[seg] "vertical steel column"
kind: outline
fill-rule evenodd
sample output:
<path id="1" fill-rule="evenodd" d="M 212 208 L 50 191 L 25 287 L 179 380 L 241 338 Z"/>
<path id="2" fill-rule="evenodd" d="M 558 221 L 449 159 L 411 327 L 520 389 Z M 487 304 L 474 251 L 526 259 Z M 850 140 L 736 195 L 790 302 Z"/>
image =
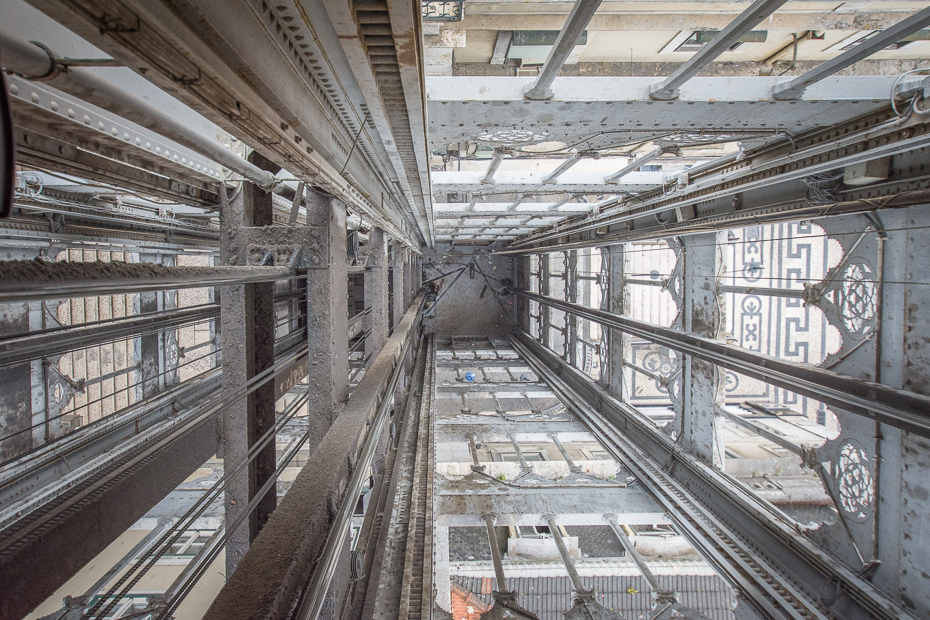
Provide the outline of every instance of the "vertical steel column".
<path id="1" fill-rule="evenodd" d="M 137 361 L 140 365 L 142 399 L 152 398 L 164 388 L 163 362 L 164 358 L 162 353 L 161 334 L 156 331 L 138 336 L 138 344 L 140 356 Z M 144 313 L 161 311 L 162 290 L 139 293 L 139 312 Z M 139 253 L 140 262 L 162 264 L 162 254 Z"/>
<path id="2" fill-rule="evenodd" d="M 651 86 L 650 95 L 651 99 L 665 100 L 676 99 L 679 94 L 679 87 L 735 44 L 754 27 L 788 1 L 786 0 L 757 0 L 715 36 L 713 40 L 707 43 L 686 62 L 677 69 L 667 78 Z"/>
<path id="3" fill-rule="evenodd" d="M 575 567 L 566 545 L 563 539 L 556 523 L 553 515 L 545 515 L 545 519 L 555 542 L 557 546 L 564 565 L 571 581 L 574 591 L 579 594 L 590 592 L 590 590 L 586 589 Z"/>
<path id="4" fill-rule="evenodd" d="M 273 366 L 275 359 L 274 349 L 276 316 L 274 304 L 275 282 L 265 282 L 246 285 L 246 296 L 251 298 L 252 309 L 250 344 L 252 348 L 250 377 Z M 250 447 L 275 424 L 275 384 L 270 380 L 258 388 L 248 397 L 249 417 L 248 443 Z M 272 441 L 257 454 L 249 469 L 250 486 L 249 499 L 269 480 L 274 478 L 277 466 L 275 441 Z M 271 226 L 273 222 L 273 209 L 272 194 L 252 184 L 242 191 L 247 192 L 246 203 L 251 202 L 251 214 L 253 227 Z M 257 505 L 249 520 L 250 541 L 254 541 L 277 505 L 276 485 L 273 484 Z M 265 169 L 272 168 L 271 172 L 276 172 L 278 168 L 254 152 L 249 159 Z"/>
<path id="5" fill-rule="evenodd" d="M 548 207 L 547 211 L 558 211 L 559 207 L 570 202 L 575 198 L 575 194 L 570 194 L 566 197 L 554 203 Z"/>
<path id="6" fill-rule="evenodd" d="M 625 402 L 629 400 L 629 387 L 630 371 L 623 362 L 631 357 L 630 337 L 618 330 L 613 330 L 601 327 L 607 331 L 608 354 L 608 391 L 617 398 Z M 602 260 L 608 261 L 608 280 L 607 311 L 621 315 L 629 312 L 629 291 L 625 281 L 627 249 L 625 244 L 609 246 L 609 253 Z"/>
<path id="7" fill-rule="evenodd" d="M 601 4 L 601 0 L 576 0 L 568 17 L 534 84 L 525 93 L 526 99 L 543 100 L 552 98 L 553 93 L 550 87 L 553 81 L 557 77 L 572 51 L 578 39 Z"/>
<path id="8" fill-rule="evenodd" d="M 521 471 L 523 474 L 532 473 L 532 467 L 528 463 L 525 458 L 518 442 L 513 434 L 509 434 L 508 436 L 513 446 L 520 463 Z"/>
<path id="9" fill-rule="evenodd" d="M 577 279 L 577 250 L 563 251 L 565 300 L 577 303 L 576 287 Z M 569 313 L 565 313 L 564 318 L 564 357 L 573 367 L 577 367 L 577 317 Z"/>
<path id="10" fill-rule="evenodd" d="M 370 309 L 369 321 L 371 331 L 366 340 L 365 350 L 370 364 L 387 341 L 388 335 L 388 293 L 387 234 L 381 228 L 372 228 L 369 239 L 369 253 L 364 286 L 365 306 Z"/>
<path id="11" fill-rule="evenodd" d="M 274 364 L 274 282 L 221 287 L 221 313 L 223 348 L 223 381 L 225 390 L 235 390 L 249 379 Z M 223 205 L 221 216 L 221 258 L 224 265 L 248 265 L 247 239 L 249 228 L 271 226 L 273 205 L 271 194 L 251 183 L 246 183 L 234 201 Z M 274 424 L 275 410 L 275 387 L 273 382 L 268 382 L 246 397 L 229 406 L 224 412 L 223 455 L 226 461 L 231 462 L 243 457 L 255 440 Z M 271 442 L 227 488 L 225 495 L 226 517 L 227 523 L 236 519 L 254 495 L 274 473 L 276 466 L 275 444 Z M 241 527 L 229 537 L 226 554 L 227 576 L 233 573 L 240 560 L 276 506 L 276 494 L 273 486 L 259 503 L 248 519 L 248 528 Z M 254 151 L 248 158 L 251 163 L 273 174 L 279 170 L 274 164 Z"/>
<path id="12" fill-rule="evenodd" d="M 571 472 L 574 473 L 581 473 L 581 468 L 576 464 L 574 462 L 555 433 L 549 433 L 547 436 L 553 441 L 561 455 L 568 465 Z"/>
<path id="13" fill-rule="evenodd" d="M 682 278 L 682 329 L 696 335 L 717 339 L 725 333 L 724 300 L 719 291 L 719 280 L 725 268 L 724 252 L 718 242 L 722 233 L 709 233 L 684 237 L 681 251 L 683 263 Z M 680 443 L 699 458 L 716 468 L 722 469 L 724 464 L 723 426 L 725 420 L 717 411 L 723 400 L 725 379 L 723 371 L 710 362 L 686 356 L 683 361 L 681 389 L 682 406 Z"/>
<path id="14" fill-rule="evenodd" d="M 494 526 L 496 518 L 492 515 L 484 515 L 483 519 L 485 523 L 497 582 L 497 592 L 508 592 L 506 579 L 503 568 Z"/>
<path id="15" fill-rule="evenodd" d="M 334 420 L 337 407 L 343 403 L 348 391 L 348 289 L 346 240 L 347 234 L 345 205 L 341 200 L 308 190 L 307 207 L 309 234 L 324 242 L 320 264 L 311 264 L 307 279 L 307 314 L 309 355 L 308 370 L 310 424 L 312 429 L 308 444 L 312 453 Z"/>
<path id="16" fill-rule="evenodd" d="M 543 346 L 551 350 L 550 328 L 550 306 L 539 304 L 540 319 L 540 341 Z M 540 294 L 546 296 L 550 296 L 550 275 L 549 254 L 539 254 Z"/>
<path id="17" fill-rule="evenodd" d="M 402 247 L 399 242 L 395 242 L 394 247 L 394 258 L 391 272 L 393 280 L 392 325 L 396 328 L 400 323 L 405 312 L 407 305 L 405 301 L 406 296 L 405 281 L 405 263 L 406 249 Z"/>
<path id="18" fill-rule="evenodd" d="M 469 450 L 472 461 L 471 468 L 473 472 L 484 472 L 486 468 L 481 464 L 477 450 L 476 439 L 475 435 L 469 435 Z"/>

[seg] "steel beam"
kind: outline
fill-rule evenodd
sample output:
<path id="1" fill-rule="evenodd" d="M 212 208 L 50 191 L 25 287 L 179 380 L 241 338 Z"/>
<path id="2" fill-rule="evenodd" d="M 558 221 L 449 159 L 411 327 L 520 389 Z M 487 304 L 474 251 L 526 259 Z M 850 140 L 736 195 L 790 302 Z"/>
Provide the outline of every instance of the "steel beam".
<path id="1" fill-rule="evenodd" d="M 482 185 L 483 172 L 477 171 L 441 171 L 432 173 L 432 192 L 437 193 L 461 192 L 473 195 L 528 192 L 537 189 L 541 192 L 556 194 L 570 193 L 583 194 L 598 194 L 624 192 L 641 192 L 654 189 L 664 182 L 664 172 L 638 172 L 627 174 L 627 179 L 615 184 L 605 181 L 603 173 L 587 171 L 569 171 L 561 174 L 557 181 L 548 184 L 544 183 L 547 173 L 536 171 L 497 171 L 493 185 Z"/>
<path id="2" fill-rule="evenodd" d="M 14 364 L 42 356 L 51 357 L 67 351 L 93 346 L 148 332 L 154 332 L 214 319 L 219 315 L 219 308 L 215 303 L 201 306 L 152 312 L 129 317 L 33 332 L 23 335 L 0 338 L 0 365 Z"/>
<path id="3" fill-rule="evenodd" d="M 89 137 L 68 132 L 66 127 L 52 119 L 42 119 L 42 114 L 14 112 L 17 160 L 20 165 L 74 175 L 81 178 L 118 186 L 123 189 L 173 202 L 195 206 L 216 207 L 219 198 L 209 183 L 200 181 L 185 173 L 179 174 L 173 167 L 158 165 L 162 162 L 147 159 L 148 153 L 134 153 L 137 149 L 122 144 L 118 145 L 107 143 L 111 135 Z M 166 148 L 165 152 L 176 153 L 172 148 Z M 48 137 L 49 132 L 59 137 Z M 99 131 L 98 125 L 91 131 Z M 55 207 L 44 205 L 46 209 Z"/>
<path id="4" fill-rule="evenodd" d="M 930 143 L 930 123 L 918 117 L 902 122 L 889 113 L 874 117 L 868 117 L 833 129 L 814 132 L 792 142 L 762 149 L 751 157 L 737 160 L 718 170 L 709 170 L 693 179 L 689 178 L 689 185 L 670 198 L 660 191 L 649 192 L 606 209 L 598 217 L 560 223 L 558 231 L 551 230 L 534 233 L 515 243 L 513 247 L 524 247 L 582 232 L 658 214 L 708 204 L 712 200 L 761 189 L 769 192 L 780 183 L 799 180 L 811 175 L 834 170 L 850 165 L 922 148 Z M 837 204 L 820 208 L 821 212 L 830 214 L 844 210 L 844 206 Z M 812 208 L 808 201 L 799 200 L 789 208 Z M 739 211 L 737 203 L 730 202 L 730 211 Z M 883 204 L 872 204 L 872 209 L 885 208 Z M 873 184 L 869 197 L 874 196 L 877 188 Z M 662 226 L 668 229 L 674 228 L 674 223 Z M 779 205 L 778 211 L 786 211 L 787 207 Z M 679 219 L 692 220 L 693 216 Z"/>
<path id="5" fill-rule="evenodd" d="M 287 267 L 163 267 L 159 265 L 136 263 L 57 263 L 41 261 L 2 261 L 0 265 L 0 303 L 18 302 L 31 300 L 82 297 L 117 293 L 135 293 L 151 291 L 266 282 L 301 277 L 294 270 Z"/>
<path id="6" fill-rule="evenodd" d="M 377 354 L 382 348 L 389 337 L 388 296 L 388 242 L 387 237 L 383 230 L 375 228 L 370 232 L 368 261 L 364 278 L 364 288 L 365 306 L 370 309 L 369 321 L 370 335 L 366 338 L 365 347 L 366 354 L 370 359 L 370 363 L 374 362 Z"/>
<path id="7" fill-rule="evenodd" d="M 421 149 L 413 149 L 414 135 L 411 131 L 418 121 L 417 112 L 422 107 L 411 98 L 410 87 L 418 90 L 414 97 L 419 97 L 419 79 L 412 85 L 401 76 L 400 56 L 392 57 L 390 48 L 396 48 L 394 21 L 405 30 L 404 39 L 415 48 L 420 39 L 412 40 L 413 25 L 408 18 L 409 7 L 397 6 L 391 13 L 372 6 L 370 23 L 363 26 L 356 21 L 355 11 L 362 9 L 342 0 L 332 2 L 310 3 L 313 19 L 329 21 L 337 42 L 348 61 L 348 68 L 364 97 L 367 113 L 376 127 L 399 185 L 414 211 L 417 224 L 424 238 L 430 243 L 431 229 L 428 208 L 431 199 L 428 186 L 422 187 L 420 173 L 420 151 L 425 155 L 426 143 L 424 135 Z M 384 55 L 376 54 L 375 36 L 389 48 Z M 415 106 L 406 114 L 398 114 L 398 107 L 407 107 L 408 99 Z M 370 29 L 377 26 L 388 27 L 377 36 Z M 309 16 L 302 6 L 297 12 L 306 21 Z M 332 55 L 337 50 L 328 50 Z"/>
<path id="8" fill-rule="evenodd" d="M 284 5 L 213 5 L 203 2 L 175 6 L 165 2 L 125 2 L 105 10 L 90 9 L 80 0 L 30 0 L 31 4 L 143 76 L 303 180 L 339 198 L 413 247 L 420 247 L 406 216 L 391 198 L 396 194 L 393 184 L 378 175 L 385 167 L 353 157 L 347 167 L 348 180 L 339 173 L 354 135 L 348 124 L 358 124 L 361 116 L 345 98 L 345 87 L 330 78 L 335 70 L 327 55 L 342 51 L 328 48 L 326 55 L 307 50 L 319 40 L 311 27 L 304 35 L 294 31 L 309 23 L 306 16 Z M 239 33 L 231 38 L 219 33 L 204 15 L 210 10 L 222 12 L 215 23 Z M 232 20 L 230 10 L 237 14 L 243 7 L 253 15 Z M 272 58 L 276 59 L 272 69 L 262 65 Z M 325 89 L 322 78 L 332 81 Z"/>
<path id="9" fill-rule="evenodd" d="M 731 141 L 775 137 L 788 131 L 793 135 L 824 127 L 885 109 L 896 76 L 831 76 L 811 86 L 797 102 L 773 100 L 771 88 L 785 78 L 756 76 L 734 77 L 694 77 L 680 87 L 679 99 L 658 103 L 648 96 L 655 77 L 561 77 L 553 83 L 553 99 L 545 101 L 524 100 L 523 91 L 533 78 L 490 76 L 431 76 L 426 79 L 430 95 L 428 104 L 431 150 L 464 140 L 482 140 L 513 148 L 545 141 L 573 142 L 586 137 L 585 148 L 591 150 L 635 144 L 681 134 L 686 141 L 697 130 L 705 136 L 700 141 L 713 141 L 717 135 Z M 598 132 L 594 137 L 586 123 L 596 119 Z M 488 127 L 487 118 L 493 117 L 493 127 Z"/>
<path id="10" fill-rule="evenodd" d="M 857 44 L 852 48 L 812 70 L 789 81 L 775 85 L 772 89 L 772 97 L 779 100 L 796 100 L 801 98 L 809 87 L 842 70 L 903 39 L 930 24 L 930 6 L 913 14 L 864 41 Z"/>
<path id="11" fill-rule="evenodd" d="M 578 39 L 601 4 L 601 0 L 576 0 L 548 56 L 542 69 L 532 86 L 526 90 L 525 95 L 526 99 L 541 100 L 552 99 L 553 93 L 550 87 L 572 52 Z"/>
<path id="12" fill-rule="evenodd" d="M 680 86 L 696 75 L 699 71 L 712 62 L 722 53 L 726 51 L 753 28 L 787 2 L 787 0 L 757 0 L 715 36 L 713 40 L 706 44 L 695 54 L 668 77 L 650 87 L 650 97 L 659 100 L 670 100 L 678 96 Z"/>
<path id="13" fill-rule="evenodd" d="M 585 154 L 579 151 L 574 153 L 568 158 L 561 163 L 559 165 L 555 170 L 545 177 L 542 181 L 543 184 L 554 184 L 560 175 L 565 172 L 579 161 Z"/>
<path id="14" fill-rule="evenodd" d="M 661 156 L 665 151 L 660 148 L 656 148 L 648 153 L 636 158 L 631 161 L 619 171 L 605 178 L 604 182 L 615 186 L 621 178 L 639 169 L 644 165 Z"/>
<path id="15" fill-rule="evenodd" d="M 547 306 L 569 312 L 599 323 L 604 326 L 630 334 L 733 371 L 809 397 L 831 406 L 835 406 L 926 437 L 930 437 L 930 397 L 851 377 L 819 368 L 790 362 L 760 354 L 715 340 L 648 323 L 517 289 L 511 289 L 517 294 Z"/>
<path id="16" fill-rule="evenodd" d="M 205 138 L 155 107 L 122 90 L 84 69 L 76 68 L 61 71 L 51 53 L 35 44 L 17 39 L 0 33 L 0 46 L 2 50 L 3 68 L 27 78 L 45 80 L 62 90 L 166 137 L 242 175 L 247 179 L 268 190 L 275 184 L 274 176 L 251 164 L 213 139 Z"/>
<path id="17" fill-rule="evenodd" d="M 507 152 L 500 150 L 495 150 L 487 171 L 481 181 L 482 184 L 489 184 L 494 182 L 493 178 L 505 156 Z M 473 196 L 472 207 L 478 196 Z"/>
<path id="18" fill-rule="evenodd" d="M 221 383 L 220 370 L 213 369 L 202 376 L 172 387 L 151 399 L 137 403 L 118 413 L 85 425 L 56 441 L 49 442 L 0 467 L 0 528 L 4 528 L 56 498 L 94 474 L 99 457 L 106 455 L 106 460 L 112 460 L 135 444 L 146 441 L 159 432 L 159 425 L 210 397 L 218 391 Z"/>

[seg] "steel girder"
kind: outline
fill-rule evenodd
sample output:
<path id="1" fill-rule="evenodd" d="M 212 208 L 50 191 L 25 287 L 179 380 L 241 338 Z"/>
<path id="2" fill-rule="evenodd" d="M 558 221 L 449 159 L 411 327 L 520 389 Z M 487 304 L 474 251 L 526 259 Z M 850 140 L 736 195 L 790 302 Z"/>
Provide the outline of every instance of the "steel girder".
<path id="1" fill-rule="evenodd" d="M 17 133 L 17 154 L 20 161 L 41 168 L 69 172 L 95 180 L 120 183 L 128 189 L 140 191 L 166 199 L 194 205 L 213 206 L 218 202 L 216 187 L 221 175 L 219 167 L 211 161 L 178 144 L 133 123 L 45 85 L 10 75 L 9 88 Z"/>
<path id="2" fill-rule="evenodd" d="M 0 338 L 0 365 L 12 364 L 42 357 L 50 357 L 71 350 L 80 349 L 133 336 L 197 323 L 217 318 L 219 314 L 219 306 L 215 304 L 207 304 L 200 306 L 166 310 L 88 324 L 51 329 L 10 337 Z"/>
<path id="3" fill-rule="evenodd" d="M 268 282 L 299 277 L 295 271 L 287 267 L 167 267 L 144 263 L 61 263 L 26 261 L 2 261 L 0 265 L 0 303 L 101 295 L 117 292 L 130 293 L 188 288 Z"/>
<path id="4" fill-rule="evenodd" d="M 912 180 L 898 181 L 841 193 L 839 202 L 823 205 L 811 205 L 805 196 L 801 195 L 785 200 L 777 200 L 736 210 L 732 209 L 732 201 L 720 199 L 714 201 L 714 205 L 721 207 L 713 212 L 684 221 L 633 227 L 627 230 L 623 226 L 609 227 L 606 234 L 583 234 L 566 235 L 554 246 L 531 250 L 503 250 L 497 253 L 522 254 L 584 248 L 611 246 L 627 242 L 653 240 L 754 225 L 804 220 L 813 220 L 844 215 L 865 214 L 892 209 L 900 209 L 930 203 L 930 178 L 921 178 Z"/>
<path id="5" fill-rule="evenodd" d="M 739 217 L 743 205 L 743 196 L 755 191 L 770 197 L 764 204 L 770 213 L 798 210 L 794 218 L 810 217 L 812 205 L 798 196 L 798 190 L 805 187 L 800 181 L 811 175 L 845 169 L 849 165 L 895 155 L 896 161 L 930 144 L 930 123 L 921 117 L 902 120 L 888 111 L 826 130 L 819 131 L 764 149 L 735 161 L 728 159 L 716 167 L 709 166 L 693 177 L 689 176 L 670 196 L 660 189 L 603 209 L 599 216 L 584 219 L 574 218 L 559 223 L 558 230 L 541 230 L 516 241 L 513 245 L 514 251 L 541 250 L 546 247 L 561 248 L 566 237 L 576 241 L 583 235 L 590 239 L 586 245 L 604 245 L 605 238 L 595 243 L 589 232 L 614 225 L 613 232 L 628 232 L 637 228 L 654 228 L 656 216 L 670 212 L 661 223 L 665 226 L 696 224 L 705 208 L 715 207 L 709 215 L 720 216 L 726 210 Z M 921 189 L 921 177 L 914 177 L 913 182 L 895 180 L 845 192 L 850 201 Z M 826 206 L 812 210 L 821 216 L 845 212 L 842 205 Z M 861 210 L 872 210 L 884 207 L 880 202 L 862 206 Z M 729 206 L 719 210 L 720 199 L 727 199 Z M 729 224 L 719 224 L 710 228 L 725 228 Z M 902 188 L 894 192 L 887 191 L 895 187 Z"/>
<path id="6" fill-rule="evenodd" d="M 97 46 L 303 180 L 339 198 L 408 245 L 419 247 L 418 236 L 394 198 L 397 194 L 380 161 L 349 156 L 364 114 L 345 96 L 346 88 L 330 79 L 337 72 L 326 56 L 342 50 L 307 51 L 316 39 L 294 32 L 308 21 L 299 13 L 291 14 L 261 2 L 243 0 L 235 3 L 192 3 L 90 2 L 86 0 L 30 0 L 30 3 Z M 368 136 L 359 136 L 359 144 L 369 144 Z M 344 167 L 348 180 L 339 172 Z"/>
<path id="7" fill-rule="evenodd" d="M 930 397 L 845 375 L 813 366 L 786 361 L 715 340 L 668 328 L 518 289 L 514 289 L 515 293 L 537 302 L 647 340 L 736 372 L 811 398 L 820 402 L 926 437 L 930 437 Z"/>
<path id="8" fill-rule="evenodd" d="M 626 31 L 642 32 L 696 30 L 723 30 L 745 9 L 745 2 L 725 2 L 710 4 L 699 2 L 688 2 L 686 10 L 673 11 L 660 4 L 651 12 L 648 5 L 634 12 L 619 4 L 609 3 L 601 7 L 586 27 L 589 32 L 609 32 L 614 33 Z M 885 29 L 899 22 L 903 17 L 924 7 L 921 2 L 913 1 L 906 3 L 897 3 L 890 8 L 885 4 L 863 5 L 853 2 L 825 5 L 823 11 L 812 6 L 789 3 L 767 19 L 765 25 L 771 32 L 800 32 L 806 30 L 855 30 L 860 23 L 875 29 Z M 531 4 L 503 2 L 475 2 L 467 8 L 463 23 L 466 29 L 499 31 L 529 29 L 560 30 L 572 6 L 569 2 Z M 883 10 L 868 9 L 880 5 Z"/>
<path id="9" fill-rule="evenodd" d="M 648 97 L 654 77 L 559 77 L 553 84 L 554 98 L 544 101 L 523 100 L 523 90 L 534 78 L 512 77 L 450 77 L 432 76 L 428 78 L 431 149 L 462 141 L 478 141 L 501 147 L 518 147 L 545 141 L 582 142 L 577 148 L 594 149 L 659 139 L 684 146 L 723 140 L 758 140 L 787 133 L 793 135 L 821 127 L 829 127 L 886 107 L 895 76 L 831 77 L 811 86 L 797 102 L 775 101 L 770 90 L 780 79 L 776 77 L 696 77 L 681 86 L 678 100 L 657 102 Z"/>
<path id="10" fill-rule="evenodd" d="M 568 193 L 591 194 L 612 194 L 650 191 L 660 186 L 666 181 L 665 172 L 631 172 L 615 183 L 608 182 L 611 173 L 570 170 L 561 174 L 554 182 L 546 183 L 545 179 L 550 173 L 534 171 L 502 171 L 498 170 L 492 183 L 482 183 L 485 173 L 480 171 L 444 171 L 432 172 L 433 192 L 437 194 L 466 192 L 473 195 L 525 192 L 561 194 Z"/>
<path id="11" fill-rule="evenodd" d="M 516 345 L 586 425 L 622 461 L 664 505 L 679 529 L 714 568 L 732 583 L 765 618 L 827 618 L 839 613 L 851 618 L 914 618 L 877 588 L 803 535 L 793 520 L 740 483 L 699 461 L 656 427 L 655 423 L 632 407 L 616 399 L 586 375 L 557 357 L 522 331 L 517 334 Z"/>

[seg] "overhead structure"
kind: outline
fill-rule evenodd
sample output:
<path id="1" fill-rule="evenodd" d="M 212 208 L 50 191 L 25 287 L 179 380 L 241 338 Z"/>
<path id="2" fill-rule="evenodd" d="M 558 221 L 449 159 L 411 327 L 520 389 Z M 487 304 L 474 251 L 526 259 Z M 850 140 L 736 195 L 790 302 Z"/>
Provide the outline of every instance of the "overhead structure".
<path id="1" fill-rule="evenodd" d="M 923 1 L 813 3 L 794 0 L 646 3 L 473 0 L 227 0 L 6 0 L 0 7 L 0 194 L 0 294 L 0 620 L 49 619 L 359 620 L 834 619 L 908 620 L 929 617 L 930 301 L 926 248 L 930 246 L 929 10 Z"/>

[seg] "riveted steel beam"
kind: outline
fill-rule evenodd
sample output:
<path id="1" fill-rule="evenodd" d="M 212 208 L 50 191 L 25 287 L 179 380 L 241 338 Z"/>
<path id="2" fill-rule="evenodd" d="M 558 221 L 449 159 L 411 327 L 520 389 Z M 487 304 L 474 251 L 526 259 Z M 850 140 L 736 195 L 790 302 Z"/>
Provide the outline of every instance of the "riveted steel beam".
<path id="1" fill-rule="evenodd" d="M 832 76 L 810 86 L 796 102 L 774 100 L 770 89 L 785 78 L 771 77 L 693 77 L 680 87 L 677 100 L 657 102 L 648 96 L 655 77 L 562 77 L 554 82 L 552 99 L 543 101 L 524 100 L 523 90 L 533 78 L 490 76 L 428 76 L 430 98 L 428 103 L 431 150 L 460 141 L 474 140 L 503 147 L 515 148 L 550 141 L 571 143 L 585 137 L 584 149 L 593 150 L 671 138 L 681 146 L 705 142 L 772 138 L 790 131 L 792 136 L 885 109 L 896 76 Z"/>
<path id="2" fill-rule="evenodd" d="M 714 200 L 763 189 L 771 190 L 781 184 L 799 180 L 811 175 L 841 169 L 848 165 L 908 152 L 930 144 L 930 122 L 917 117 L 903 122 L 888 111 L 883 114 L 868 116 L 832 129 L 813 132 L 790 142 L 759 150 L 756 154 L 732 161 L 722 161 L 720 165 L 688 178 L 688 184 L 669 196 L 661 191 L 648 192 L 604 209 L 595 218 L 576 218 L 559 223 L 558 230 L 545 229 L 522 238 L 512 245 L 516 249 L 540 248 L 546 245 L 559 245 L 557 240 L 567 236 L 674 211 L 677 216 L 668 219 L 673 223 L 686 223 L 696 217 L 677 217 L 681 210 L 708 204 Z M 812 208 L 809 203 L 798 201 L 777 210 Z M 731 202 L 731 211 L 740 212 L 739 200 Z M 835 211 L 821 209 L 817 213 L 829 215 Z M 886 206 L 875 204 L 872 209 Z"/>

